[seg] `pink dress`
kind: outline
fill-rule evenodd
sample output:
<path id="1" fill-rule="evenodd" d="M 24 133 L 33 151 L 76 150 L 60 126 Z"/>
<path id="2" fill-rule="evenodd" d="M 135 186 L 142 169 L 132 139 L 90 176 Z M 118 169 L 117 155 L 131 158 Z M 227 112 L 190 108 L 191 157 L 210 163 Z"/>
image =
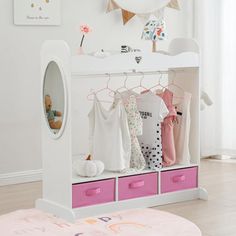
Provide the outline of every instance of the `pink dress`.
<path id="1" fill-rule="evenodd" d="M 176 120 L 177 113 L 176 112 L 175 106 L 173 104 L 173 94 L 170 90 L 166 89 L 163 93 L 159 94 L 158 94 L 163 100 L 169 111 L 169 113 L 162 123 L 161 126 L 162 145 L 163 161 L 163 166 L 170 166 L 176 163 L 176 154 L 174 138 L 174 120 Z"/>

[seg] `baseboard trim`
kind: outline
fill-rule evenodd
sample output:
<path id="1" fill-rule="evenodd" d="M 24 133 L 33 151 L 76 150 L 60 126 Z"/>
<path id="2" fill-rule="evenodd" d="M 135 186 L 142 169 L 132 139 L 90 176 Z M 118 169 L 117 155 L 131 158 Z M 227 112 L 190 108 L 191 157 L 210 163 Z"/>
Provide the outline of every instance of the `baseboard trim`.
<path id="1" fill-rule="evenodd" d="M 0 186 L 3 186 L 17 184 L 31 182 L 39 181 L 42 180 L 42 169 L 37 169 L 39 170 L 30 170 L 26 171 L 9 173 L 5 174 L 0 174 Z"/>

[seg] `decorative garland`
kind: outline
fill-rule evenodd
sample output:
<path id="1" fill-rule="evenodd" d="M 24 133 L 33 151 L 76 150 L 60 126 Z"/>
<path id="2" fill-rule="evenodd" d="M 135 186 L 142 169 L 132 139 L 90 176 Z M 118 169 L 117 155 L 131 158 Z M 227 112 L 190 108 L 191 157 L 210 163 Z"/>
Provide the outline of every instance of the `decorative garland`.
<path id="1" fill-rule="evenodd" d="M 131 19 L 135 16 L 137 15 L 138 17 L 147 19 L 151 16 L 149 15 L 158 15 L 163 14 L 163 11 L 165 7 L 174 8 L 172 9 L 180 10 L 180 8 L 178 0 L 170 0 L 166 6 L 160 9 L 158 9 L 152 12 L 148 13 L 141 14 L 132 12 L 125 9 L 124 9 L 117 4 L 116 0 L 109 0 L 108 2 L 107 9 L 107 13 L 115 10 L 120 9 L 122 12 L 123 23 L 124 25 Z"/>

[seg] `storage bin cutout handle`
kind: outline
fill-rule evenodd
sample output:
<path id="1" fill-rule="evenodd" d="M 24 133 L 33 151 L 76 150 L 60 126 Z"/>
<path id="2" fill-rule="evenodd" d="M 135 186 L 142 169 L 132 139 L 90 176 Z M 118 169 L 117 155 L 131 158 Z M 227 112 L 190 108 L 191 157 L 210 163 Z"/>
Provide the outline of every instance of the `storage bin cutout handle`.
<path id="1" fill-rule="evenodd" d="M 145 185 L 145 181 L 143 180 L 139 181 L 137 181 L 129 184 L 129 188 L 134 189 L 140 188 L 144 186 Z"/>
<path id="2" fill-rule="evenodd" d="M 97 195 L 101 193 L 101 188 L 97 187 L 99 188 L 88 189 L 86 192 L 86 196 L 93 196 Z"/>
<path id="3" fill-rule="evenodd" d="M 177 175 L 179 176 L 174 176 L 172 180 L 173 180 L 174 183 L 177 183 L 184 182 L 186 178 L 185 175 Z"/>

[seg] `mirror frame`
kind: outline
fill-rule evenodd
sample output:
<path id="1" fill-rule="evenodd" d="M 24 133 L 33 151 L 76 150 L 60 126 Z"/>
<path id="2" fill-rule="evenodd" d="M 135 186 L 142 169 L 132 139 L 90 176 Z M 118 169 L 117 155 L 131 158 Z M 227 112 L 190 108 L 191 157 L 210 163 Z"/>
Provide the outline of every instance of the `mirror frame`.
<path id="1" fill-rule="evenodd" d="M 42 84 L 41 98 L 42 106 L 43 111 L 44 121 L 46 124 L 48 132 L 51 138 L 55 139 L 55 140 L 60 138 L 63 135 L 67 121 L 68 105 L 68 96 L 66 82 L 66 77 L 65 72 L 64 72 L 62 63 L 56 59 L 55 58 L 50 60 L 49 60 L 46 65 L 44 70 Z M 51 63 L 55 63 L 61 75 L 61 79 L 63 84 L 64 98 L 64 112 L 63 116 L 62 125 L 60 129 L 57 133 L 54 133 L 52 129 L 50 127 L 46 117 L 46 113 L 44 97 L 44 90 L 46 75 L 48 69 Z"/>

